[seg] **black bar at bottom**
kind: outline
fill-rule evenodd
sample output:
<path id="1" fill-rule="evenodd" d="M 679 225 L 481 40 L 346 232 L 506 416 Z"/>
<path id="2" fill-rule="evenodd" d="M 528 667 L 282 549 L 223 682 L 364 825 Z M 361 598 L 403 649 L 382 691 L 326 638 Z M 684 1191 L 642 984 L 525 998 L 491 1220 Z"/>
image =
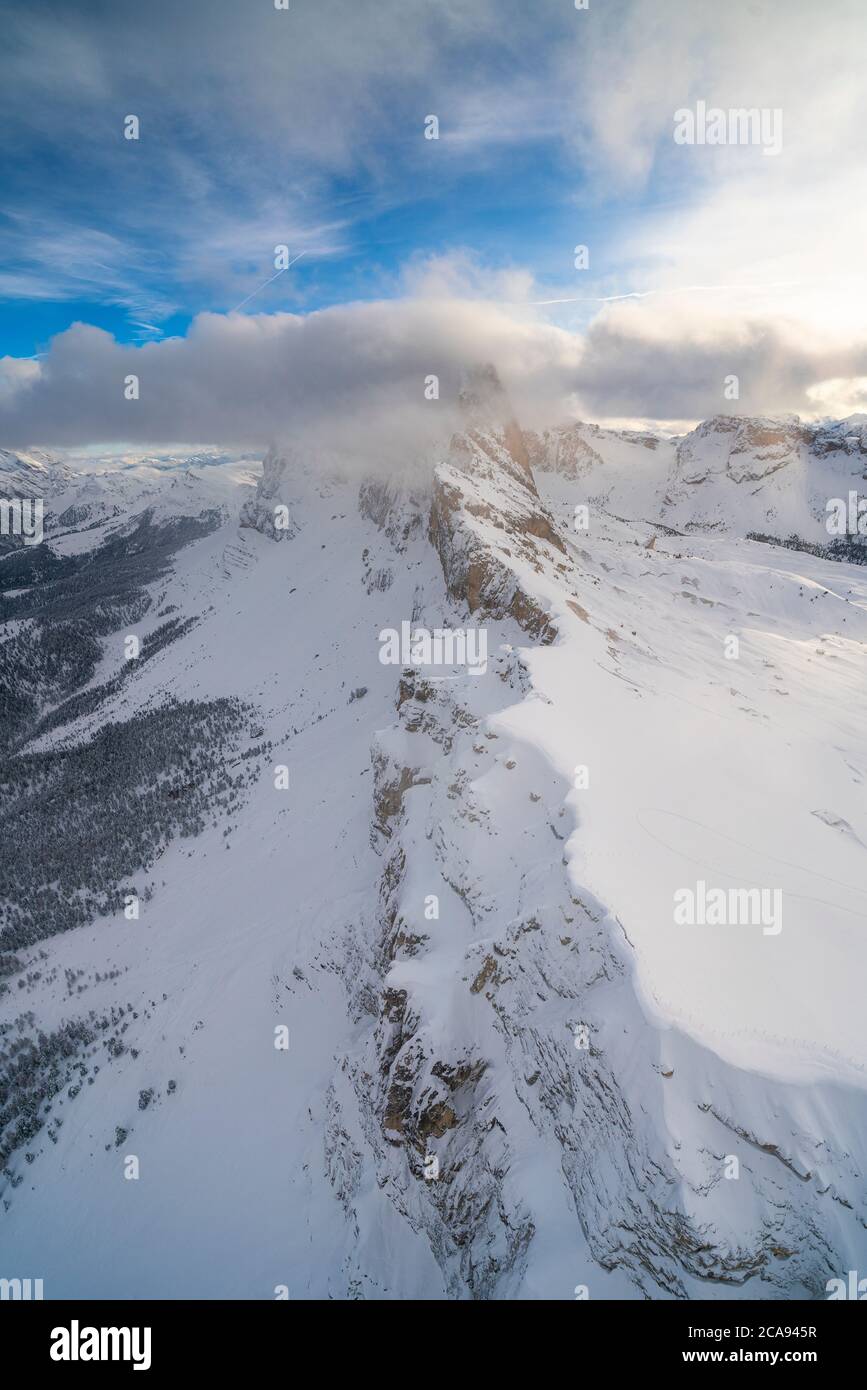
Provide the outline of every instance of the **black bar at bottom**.
<path id="1" fill-rule="evenodd" d="M 675 1302 L 604 1302 L 588 1300 L 569 1303 L 399 1303 L 396 1308 L 373 1303 L 320 1304 L 316 1312 L 310 1302 L 143 1302 L 61 1301 L 0 1303 L 0 1348 L 14 1348 L 20 1363 L 59 1378 L 83 1372 L 92 1377 L 100 1368 L 159 1379 L 185 1371 L 226 1374 L 269 1366 L 288 1368 L 305 1347 L 330 1373 L 345 1359 L 348 1369 L 375 1362 L 372 1348 L 388 1346 L 388 1363 L 394 1368 L 405 1345 L 408 1365 L 419 1367 L 418 1353 L 456 1335 L 477 1352 L 470 1360 L 487 1379 L 501 1356 L 508 1371 L 511 1357 L 545 1345 L 588 1370 L 601 1355 L 608 1371 L 667 1372 L 677 1367 L 702 1373 L 706 1368 L 802 1366 L 827 1372 L 858 1364 L 864 1340 L 865 1316 L 858 1306 L 844 1307 L 841 1302 Z M 462 1377 L 475 1372 L 465 1362 Z"/>

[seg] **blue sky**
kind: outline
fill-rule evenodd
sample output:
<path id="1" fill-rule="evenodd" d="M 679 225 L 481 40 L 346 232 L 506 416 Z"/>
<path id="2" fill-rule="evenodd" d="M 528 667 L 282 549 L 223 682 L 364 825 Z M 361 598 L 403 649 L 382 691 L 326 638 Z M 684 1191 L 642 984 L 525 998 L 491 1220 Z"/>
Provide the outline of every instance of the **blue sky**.
<path id="1" fill-rule="evenodd" d="M 535 108 L 533 91 L 522 91 L 503 128 L 481 128 L 471 95 L 476 84 L 501 85 L 505 99 L 532 63 L 547 68 L 564 24 L 520 24 L 525 41 L 518 53 L 513 33 L 497 38 L 511 7 L 478 6 L 477 26 L 432 19 L 436 5 L 294 5 L 285 13 L 262 4 L 192 3 L 179 30 L 176 4 L 33 4 L 4 6 L 4 26 L 11 37 L 2 169 L 5 198 L 0 228 L 3 351 L 22 356 L 45 349 L 48 339 L 78 319 L 105 328 L 124 342 L 183 332 L 196 312 L 230 310 L 273 273 L 274 244 L 305 253 L 295 268 L 245 304 L 247 312 L 308 309 L 398 292 L 402 270 L 425 257 L 470 249 L 483 266 L 532 265 L 543 281 L 568 278 L 576 227 L 594 235 L 607 213 L 598 205 L 575 216 L 583 180 L 580 160 L 568 154 L 550 111 Z M 294 88 L 307 44 L 319 79 L 300 93 Z M 423 139 L 424 118 L 434 112 L 442 123 L 438 142 Z M 122 138 L 127 114 L 140 118 L 139 140 Z M 366 8 L 366 17 L 345 34 L 347 16 Z M 30 92 L 15 76 L 15 62 L 31 76 Z M 413 26 L 426 60 L 413 57 Z M 566 15 L 572 29 L 588 16 Z M 328 42 L 328 10 L 335 42 Z"/>
<path id="2" fill-rule="evenodd" d="M 673 174 L 654 180 L 652 148 L 643 151 L 641 179 L 607 178 L 588 108 L 599 100 L 592 67 L 612 17 L 577 11 L 560 0 L 531 7 L 511 2 L 350 4 L 348 0 L 293 1 L 289 11 L 275 11 L 269 0 L 188 0 L 187 4 L 37 0 L 0 6 L 10 40 L 2 148 L 4 214 L 0 217 L 2 350 L 17 356 L 44 350 L 49 338 L 78 319 L 105 328 L 124 342 L 183 332 L 198 311 L 229 311 L 272 274 L 275 243 L 304 254 L 296 267 L 243 306 L 246 312 L 300 310 L 400 293 L 403 272 L 429 257 L 471 253 L 483 268 L 529 268 L 544 295 L 574 287 L 573 246 L 592 242 L 594 281 L 626 285 L 615 244 L 618 229 L 638 209 L 691 196 Z M 123 139 L 124 117 L 138 115 L 140 139 Z M 441 139 L 424 140 L 424 120 L 437 114 Z M 651 124 L 671 115 L 665 95 Z"/>
<path id="3" fill-rule="evenodd" d="M 265 0 L 0 0 L 5 49 L 0 76 L 0 404 L 8 400 L 12 433 L 41 419 L 72 437 L 95 423 L 63 426 L 56 359 L 68 374 L 65 400 L 87 388 L 81 346 L 106 343 L 95 335 L 64 339 L 77 323 L 101 330 L 121 349 L 192 340 L 198 315 L 223 315 L 227 341 L 235 318 L 334 311 L 355 304 L 439 299 L 495 305 L 517 320 L 526 347 L 528 315 L 539 329 L 539 353 L 583 364 L 584 407 L 596 415 L 673 418 L 714 409 L 724 367 L 742 365 L 751 379 L 750 404 L 775 410 L 843 399 L 828 382 L 861 380 L 862 362 L 855 299 L 862 289 L 864 84 L 859 69 L 866 21 L 860 0 L 793 0 L 783 9 L 751 0 L 593 0 L 583 12 L 567 0 L 292 0 L 284 12 Z M 698 101 L 779 109 L 786 120 L 784 150 L 685 148 L 672 141 L 673 113 Z M 276 245 L 301 259 L 273 280 Z M 590 269 L 576 271 L 572 253 L 579 242 L 590 247 Z M 438 116 L 440 139 L 424 139 L 425 117 Z M 123 139 L 128 115 L 140 120 L 139 139 Z M 828 218 L 826 209 L 846 204 L 846 218 Z M 805 360 L 805 334 L 818 345 Z M 842 393 L 857 406 L 860 387 Z"/>

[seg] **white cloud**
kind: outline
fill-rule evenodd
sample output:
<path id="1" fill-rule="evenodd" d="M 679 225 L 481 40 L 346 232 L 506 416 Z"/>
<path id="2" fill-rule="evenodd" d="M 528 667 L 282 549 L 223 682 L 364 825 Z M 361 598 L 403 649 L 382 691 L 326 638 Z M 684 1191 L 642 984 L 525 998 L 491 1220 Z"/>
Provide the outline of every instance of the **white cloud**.
<path id="1" fill-rule="evenodd" d="M 7 388 L 0 405 L 0 438 L 10 443 L 36 440 L 62 446 L 117 439 L 147 442 L 170 440 L 254 444 L 290 438 L 315 450 L 384 457 L 393 464 L 445 442 L 458 421 L 454 406 L 464 366 L 495 359 L 523 411 L 534 417 L 537 407 L 558 413 L 573 383 L 581 348 L 571 336 L 548 324 L 523 322 L 492 304 L 454 299 L 393 301 L 342 306 L 307 315 L 199 315 L 187 336 L 134 347 L 119 344 L 104 331 L 80 323 L 54 339 L 49 353 L 23 381 L 15 379 L 16 367 L 7 367 L 0 378 Z M 438 375 L 442 389 L 438 402 L 424 399 L 425 378 Z M 124 381 L 131 373 L 139 378 L 139 399 L 125 400 Z"/>
<path id="2" fill-rule="evenodd" d="M 459 421 L 455 403 L 464 369 L 488 361 L 495 363 L 522 422 L 535 428 L 574 415 L 692 421 L 721 411 L 818 413 L 828 401 L 845 399 L 821 385 L 833 380 L 849 381 L 867 374 L 867 344 L 803 338 L 795 324 L 718 310 L 713 316 L 692 301 L 678 300 L 664 316 L 633 300 L 606 306 L 582 336 L 549 323 L 531 308 L 474 297 L 429 296 L 339 306 L 311 314 L 199 315 L 186 336 L 135 346 L 121 345 L 103 331 L 80 323 L 55 339 L 43 361 L 25 366 L 8 357 L 0 365 L 0 438 L 5 444 L 78 445 L 118 439 L 146 443 L 182 441 L 251 446 L 293 440 L 301 447 L 395 465 L 443 446 Z M 418 288 L 463 283 L 470 271 L 439 261 Z M 734 373 L 741 381 L 737 404 L 724 397 L 725 380 Z M 432 374 L 440 379 L 440 400 L 425 400 L 425 380 Z M 139 399 L 125 400 L 124 381 L 131 373 L 139 378 Z M 526 290 L 525 277 L 511 282 Z"/>

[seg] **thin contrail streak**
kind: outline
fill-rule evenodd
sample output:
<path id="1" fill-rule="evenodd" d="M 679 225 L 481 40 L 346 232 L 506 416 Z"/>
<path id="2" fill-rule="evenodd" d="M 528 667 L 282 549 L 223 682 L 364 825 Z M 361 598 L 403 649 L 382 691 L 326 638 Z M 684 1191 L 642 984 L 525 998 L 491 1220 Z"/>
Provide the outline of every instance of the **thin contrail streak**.
<path id="1" fill-rule="evenodd" d="M 254 297 L 283 273 L 296 263 L 306 252 L 302 251 L 293 260 L 289 262 L 287 266 L 283 267 L 250 294 L 229 312 L 236 312 Z"/>
<path id="2" fill-rule="evenodd" d="M 607 296 L 586 296 L 522 302 L 534 307 L 583 302 L 601 303 L 620 301 L 630 299 L 640 299 L 656 295 L 716 291 L 760 291 L 778 288 L 798 286 L 804 282 L 773 282 L 768 284 L 758 285 L 700 285 L 677 287 L 670 289 L 658 289 Z"/>

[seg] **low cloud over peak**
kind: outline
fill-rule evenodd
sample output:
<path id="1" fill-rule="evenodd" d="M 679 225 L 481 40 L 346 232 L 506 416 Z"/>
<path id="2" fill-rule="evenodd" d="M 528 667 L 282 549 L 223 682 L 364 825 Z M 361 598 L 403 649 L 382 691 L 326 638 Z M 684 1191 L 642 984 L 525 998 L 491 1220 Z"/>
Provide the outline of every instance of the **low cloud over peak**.
<path id="1" fill-rule="evenodd" d="M 104 330 L 80 322 L 56 336 L 40 361 L 0 360 L 0 440 L 5 445 L 80 446 L 118 440 L 147 444 L 208 441 L 229 445 L 262 446 L 275 439 L 292 439 L 302 446 L 396 464 L 438 448 L 460 423 L 459 396 L 464 370 L 482 361 L 494 364 L 523 424 L 536 428 L 576 415 L 597 419 L 697 420 L 723 410 L 738 413 L 848 414 L 863 398 L 867 345 L 802 333 L 795 324 L 707 311 L 658 299 L 605 306 L 582 335 L 553 324 L 532 308 L 477 299 L 414 297 L 336 306 L 305 315 L 284 313 L 252 315 L 203 313 L 194 319 L 186 335 L 137 346 L 119 343 Z"/>

